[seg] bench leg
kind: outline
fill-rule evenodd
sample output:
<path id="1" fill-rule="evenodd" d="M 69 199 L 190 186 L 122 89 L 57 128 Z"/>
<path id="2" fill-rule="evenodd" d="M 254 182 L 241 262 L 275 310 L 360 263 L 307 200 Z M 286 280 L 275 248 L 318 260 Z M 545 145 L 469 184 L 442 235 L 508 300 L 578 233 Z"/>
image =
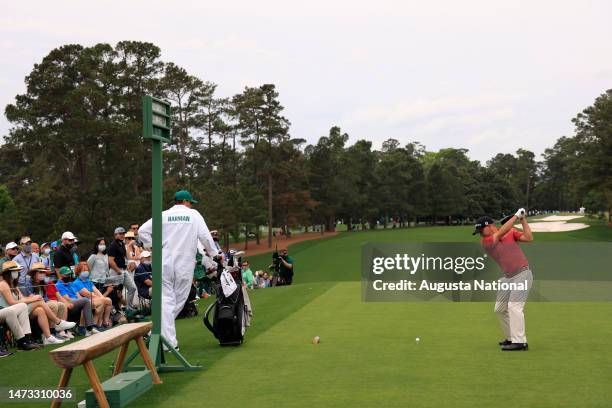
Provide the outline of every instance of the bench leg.
<path id="1" fill-rule="evenodd" d="M 112 376 L 118 375 L 122 370 L 123 365 L 125 360 L 128 349 L 128 343 L 124 343 L 123 345 L 122 343 L 113 371 Z"/>
<path id="2" fill-rule="evenodd" d="M 83 364 L 93 390 L 100 408 L 110 408 L 101 384 L 98 377 L 93 364 L 91 360 Z"/>
<path id="3" fill-rule="evenodd" d="M 60 389 L 66 387 L 67 387 L 68 384 L 71 376 L 72 370 L 72 368 L 66 368 L 62 370 L 62 372 L 59 383 L 57 388 Z M 53 400 L 51 404 L 51 408 L 58 408 L 60 407 L 62 403 L 62 398 L 58 398 Z"/>
<path id="4" fill-rule="evenodd" d="M 162 382 L 157 371 L 155 366 L 151 358 L 148 350 L 142 336 L 139 336 L 135 339 L 141 354 L 144 361 L 145 366 L 151 371 L 153 384 L 161 384 Z"/>

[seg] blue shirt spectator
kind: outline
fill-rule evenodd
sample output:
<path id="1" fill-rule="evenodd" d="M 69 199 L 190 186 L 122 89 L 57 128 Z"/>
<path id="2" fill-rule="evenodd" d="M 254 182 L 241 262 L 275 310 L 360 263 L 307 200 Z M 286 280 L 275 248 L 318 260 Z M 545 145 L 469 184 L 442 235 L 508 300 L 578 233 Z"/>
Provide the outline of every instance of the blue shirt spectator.
<path id="1" fill-rule="evenodd" d="M 93 283 L 89 278 L 83 279 L 80 277 L 76 279 L 75 280 L 72 284 L 73 289 L 78 293 L 84 288 L 91 293 L 95 292 L 94 291 L 93 287 L 94 287 Z"/>
<path id="2" fill-rule="evenodd" d="M 144 282 L 148 280 L 152 281 L 152 268 L 151 264 L 142 263 L 136 268 L 134 278 L 138 292 L 141 297 L 148 298 L 150 297 L 149 289 L 150 287 Z"/>
<path id="3" fill-rule="evenodd" d="M 29 271 L 34 263 L 40 262 L 38 254 L 32 252 L 32 240 L 28 237 L 22 237 L 20 241 L 21 246 L 22 250 L 13 260 L 23 268 L 19 274 L 18 282 L 18 286 L 25 287 Z"/>
<path id="4" fill-rule="evenodd" d="M 65 282 L 61 280 L 55 283 L 56 288 L 61 296 L 63 296 L 68 295 L 70 299 L 78 299 L 78 292 L 75 288 L 73 284 L 73 282 Z"/>

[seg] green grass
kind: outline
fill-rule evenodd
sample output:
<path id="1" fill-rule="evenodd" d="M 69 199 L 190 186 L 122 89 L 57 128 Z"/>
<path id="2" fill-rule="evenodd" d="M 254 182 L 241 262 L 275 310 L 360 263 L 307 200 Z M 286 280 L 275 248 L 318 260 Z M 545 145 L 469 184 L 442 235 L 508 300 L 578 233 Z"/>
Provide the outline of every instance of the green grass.
<path id="1" fill-rule="evenodd" d="M 360 246 L 367 242 L 473 242 L 472 227 L 452 227 L 423 227 L 344 233 L 334 237 L 299 243 L 290 247 L 290 254 L 296 261 L 295 286 L 251 291 L 255 317 L 244 345 L 238 348 L 221 348 L 203 326 L 200 317 L 176 322 L 181 350 L 193 363 L 199 362 L 205 367 L 201 372 L 163 374 L 164 385 L 156 386 L 129 407 L 198 407 L 203 406 L 236 407 L 278 406 L 289 407 L 350 407 L 354 406 L 401 407 L 611 407 L 612 355 L 610 351 L 612 304 L 587 302 L 571 303 L 528 302 L 526 312 L 530 351 L 525 353 L 501 353 L 495 343 L 502 337 L 490 303 L 410 302 L 396 303 L 367 303 L 360 300 Z M 61 371 L 50 362 L 46 350 L 18 354 L 0 361 L 0 386 L 55 386 Z M 568 233 L 535 233 L 537 241 L 612 241 L 612 230 L 603 223 L 591 221 L 591 228 Z M 84 372 L 79 368 L 73 375 L 72 383 L 81 398 L 88 384 Z M 97 359 L 96 364 L 100 378 L 107 379 L 113 354 Z M 252 257 L 251 262 L 258 269 L 270 264 L 270 254 Z M 311 342 L 314 335 L 321 336 L 321 343 L 314 346 Z"/>

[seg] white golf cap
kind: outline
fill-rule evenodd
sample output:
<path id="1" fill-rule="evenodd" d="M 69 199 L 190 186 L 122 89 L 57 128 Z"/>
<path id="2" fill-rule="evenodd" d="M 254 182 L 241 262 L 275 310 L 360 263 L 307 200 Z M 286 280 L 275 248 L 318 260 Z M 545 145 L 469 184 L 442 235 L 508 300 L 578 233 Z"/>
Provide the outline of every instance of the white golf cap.
<path id="1" fill-rule="evenodd" d="M 18 245 L 14 242 L 10 242 L 6 244 L 5 249 L 12 249 L 18 247 Z"/>
<path id="2" fill-rule="evenodd" d="M 151 252 L 144 250 L 146 251 L 142 251 L 140 255 L 140 258 L 147 258 L 151 256 Z"/>
<path id="3" fill-rule="evenodd" d="M 76 240 L 76 238 L 71 231 L 67 231 L 63 233 L 61 237 L 62 240 L 66 239 L 69 240 Z"/>

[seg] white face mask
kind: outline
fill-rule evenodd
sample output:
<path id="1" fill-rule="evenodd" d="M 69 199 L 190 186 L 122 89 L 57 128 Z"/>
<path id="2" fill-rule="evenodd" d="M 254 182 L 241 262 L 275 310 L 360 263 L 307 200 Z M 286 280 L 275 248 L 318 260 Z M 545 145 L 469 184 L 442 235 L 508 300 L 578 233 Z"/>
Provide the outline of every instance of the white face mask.
<path id="1" fill-rule="evenodd" d="M 47 255 L 49 255 L 51 251 L 51 249 L 49 248 L 45 248 L 44 250 L 44 254 Z"/>
<path id="2" fill-rule="evenodd" d="M 150 265 L 151 263 L 151 261 L 149 260 L 145 260 L 147 261 L 142 261 L 142 264 L 146 265 Z"/>
<path id="3" fill-rule="evenodd" d="M 98 248 L 99 252 L 104 252 L 106 250 L 106 246 L 104 245 L 99 245 Z"/>
<path id="4" fill-rule="evenodd" d="M 13 280 L 16 279 L 18 279 L 19 275 L 19 272 L 17 271 L 13 271 L 12 273 L 11 271 L 11 276 Z"/>

